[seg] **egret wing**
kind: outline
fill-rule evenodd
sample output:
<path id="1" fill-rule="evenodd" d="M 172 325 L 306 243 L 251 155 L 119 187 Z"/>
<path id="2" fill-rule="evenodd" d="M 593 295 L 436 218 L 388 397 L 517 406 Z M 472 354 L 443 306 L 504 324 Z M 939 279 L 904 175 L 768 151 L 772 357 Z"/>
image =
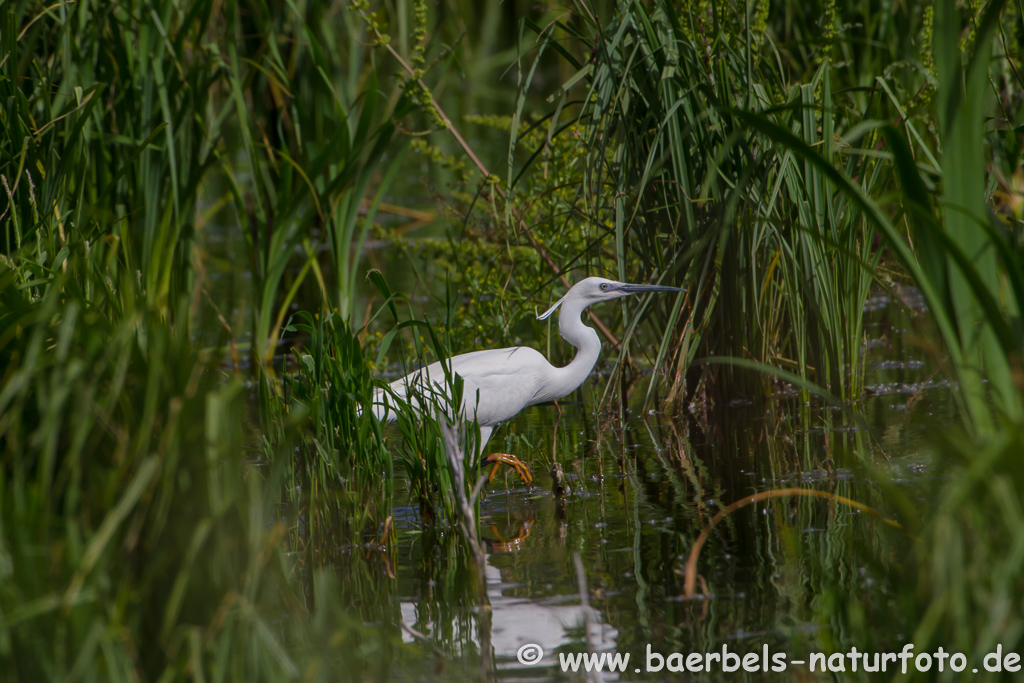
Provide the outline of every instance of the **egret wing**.
<path id="1" fill-rule="evenodd" d="M 512 347 L 503 349 L 483 350 L 455 356 L 450 360 L 452 370 L 463 379 L 463 412 L 469 417 L 474 418 L 482 425 L 496 425 L 514 416 L 531 403 L 552 367 L 541 353 L 528 347 Z M 390 389 L 405 401 L 413 391 L 421 397 L 416 401 L 418 410 L 424 410 L 423 401 L 434 400 L 440 404 L 446 413 L 451 413 L 445 405 L 449 392 L 444 367 L 439 361 L 391 383 Z M 375 397 L 375 413 L 383 419 L 386 405 L 389 419 L 395 419 L 395 407 L 386 392 L 380 391 Z"/>

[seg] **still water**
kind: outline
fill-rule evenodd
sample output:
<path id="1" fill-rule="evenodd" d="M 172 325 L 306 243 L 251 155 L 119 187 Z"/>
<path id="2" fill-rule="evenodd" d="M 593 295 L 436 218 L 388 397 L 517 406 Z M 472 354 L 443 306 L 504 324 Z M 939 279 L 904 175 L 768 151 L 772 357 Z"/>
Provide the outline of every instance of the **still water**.
<path id="1" fill-rule="evenodd" d="M 953 417 L 948 385 L 916 355 L 911 340 L 913 308 L 879 293 L 869 301 L 866 329 L 867 379 L 864 397 L 840 408 L 808 401 L 784 386 L 770 398 L 740 399 L 707 411 L 669 415 L 641 409 L 647 386 L 641 380 L 633 390 L 626 419 L 620 419 L 619 406 L 598 405 L 607 377 L 597 374 L 577 394 L 557 406 L 533 406 L 493 435 L 488 449 L 516 453 L 531 466 L 537 481 L 528 487 L 509 469 L 488 486 L 481 508 L 481 526 L 486 544 L 486 608 L 474 600 L 468 573 L 453 546 L 456 532 L 422 524 L 405 480 L 397 482 L 395 518 L 398 547 L 386 570 L 391 581 L 386 598 L 404 639 L 435 650 L 452 661 L 483 661 L 504 680 L 564 680 L 558 655 L 592 652 L 631 653 L 628 673 L 602 675 L 603 680 L 679 679 L 680 674 L 645 672 L 647 647 L 662 654 L 729 650 L 733 652 L 786 652 L 791 660 L 848 643 L 832 614 L 851 601 L 869 603 L 885 614 L 886 584 L 885 543 L 901 543 L 900 534 L 860 511 L 822 499 L 780 497 L 739 508 L 714 529 L 698 560 L 697 598 L 684 596 L 684 572 L 694 540 L 724 506 L 758 492 L 797 486 L 849 497 L 888 515 L 886 499 L 874 475 L 881 472 L 913 495 L 932 477 L 926 450 L 930 438 Z M 879 629 L 875 643 L 853 643 L 899 650 L 904 628 L 896 621 Z M 808 676 L 796 666 L 785 674 L 704 673 L 702 680 Z M 566 474 L 567 492 L 556 497 L 549 472 L 557 462 Z M 539 646 L 543 653 L 535 663 L 523 664 L 516 655 L 527 644 Z M 481 655 L 481 641 L 494 659 Z"/>

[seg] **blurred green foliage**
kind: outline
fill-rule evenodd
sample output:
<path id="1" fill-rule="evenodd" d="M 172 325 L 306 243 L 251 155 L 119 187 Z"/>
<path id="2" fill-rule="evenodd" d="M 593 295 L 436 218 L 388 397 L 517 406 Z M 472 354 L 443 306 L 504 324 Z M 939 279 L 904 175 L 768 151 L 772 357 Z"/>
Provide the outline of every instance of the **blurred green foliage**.
<path id="1" fill-rule="evenodd" d="M 953 381 L 962 423 L 934 447 L 942 472 L 926 504 L 909 498 L 876 473 L 880 496 L 918 540 L 872 534 L 857 551 L 887 572 L 886 593 L 849 597 L 853 533 L 839 528 L 816 555 L 788 537 L 780 592 L 799 600 L 807 566 L 821 594 L 793 611 L 827 626 L 816 637 L 824 648 L 896 637 L 878 625 L 913 626 L 915 644 L 953 644 L 978 656 L 998 641 L 1011 650 L 1021 641 L 1021 438 L 1024 173 L 1021 155 L 1020 7 L 1010 3 L 767 2 L 645 2 L 552 4 L 235 2 L 7 2 L 0 13 L 0 666 L 21 680 L 329 679 L 357 670 L 368 680 L 467 672 L 452 660 L 476 646 L 450 643 L 440 659 L 403 643 L 395 592 L 394 451 L 411 481 L 411 496 L 425 513 L 423 573 L 441 589 L 418 613 L 418 626 L 457 622 L 482 595 L 466 588 L 469 554 L 443 526 L 457 520 L 456 489 L 437 425 L 403 416 L 397 449 L 368 411 L 383 350 L 411 365 L 478 347 L 558 337 L 533 319 L 579 273 L 687 286 L 685 298 L 626 302 L 596 312 L 621 344 L 618 371 L 643 355 L 669 388 L 663 402 L 708 410 L 733 398 L 772 393 L 778 384 L 732 365 L 694 362 L 723 355 L 753 360 L 854 403 L 863 395 L 863 310 L 870 289 L 914 284 L 929 308 L 919 319 L 921 348 Z M 429 296 L 400 320 L 389 289 L 362 283 L 374 238 Z M 672 489 L 718 490 L 695 474 Z M 445 319 L 414 319 L 444 298 Z M 549 341 L 548 356 L 559 362 L 571 351 Z"/>

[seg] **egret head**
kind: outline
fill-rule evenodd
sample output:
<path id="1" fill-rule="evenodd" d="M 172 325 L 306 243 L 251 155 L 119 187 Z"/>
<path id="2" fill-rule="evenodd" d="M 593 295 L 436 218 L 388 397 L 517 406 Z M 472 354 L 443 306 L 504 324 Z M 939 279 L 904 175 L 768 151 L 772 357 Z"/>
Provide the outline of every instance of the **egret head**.
<path id="1" fill-rule="evenodd" d="M 598 277 L 588 277 L 575 285 L 547 311 L 537 317 L 538 320 L 544 320 L 554 313 L 562 303 L 569 301 L 580 302 L 583 308 L 593 304 L 635 294 L 650 292 L 676 292 L 685 291 L 680 288 L 668 286 L 633 284 L 623 283 Z"/>

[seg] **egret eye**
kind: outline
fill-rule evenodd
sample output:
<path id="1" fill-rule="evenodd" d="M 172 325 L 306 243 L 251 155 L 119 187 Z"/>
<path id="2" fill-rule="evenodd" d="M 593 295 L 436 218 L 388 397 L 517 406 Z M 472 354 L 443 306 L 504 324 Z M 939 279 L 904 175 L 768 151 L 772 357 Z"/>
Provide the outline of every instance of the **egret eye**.
<path id="1" fill-rule="evenodd" d="M 603 290 L 607 290 L 608 286 L 608 284 L 607 283 L 603 283 L 600 285 L 600 289 Z"/>

